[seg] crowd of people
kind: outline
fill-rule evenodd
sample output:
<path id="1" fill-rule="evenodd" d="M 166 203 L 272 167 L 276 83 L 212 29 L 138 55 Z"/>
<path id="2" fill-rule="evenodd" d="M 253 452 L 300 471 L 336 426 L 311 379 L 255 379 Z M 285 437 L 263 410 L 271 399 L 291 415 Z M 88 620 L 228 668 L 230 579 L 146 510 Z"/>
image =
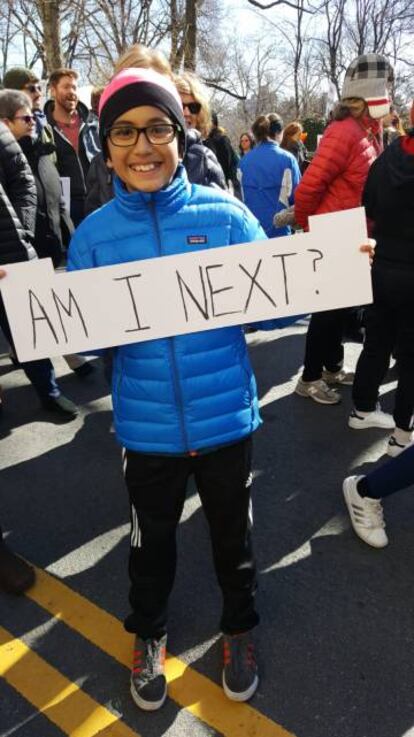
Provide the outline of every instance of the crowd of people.
<path id="1" fill-rule="evenodd" d="M 393 459 L 367 476 L 350 476 L 342 486 L 353 529 L 369 545 L 380 548 L 387 544 L 381 499 L 414 482 L 414 325 L 413 320 L 414 228 L 411 214 L 414 189 L 414 132 L 398 130 L 391 104 L 392 69 L 385 58 L 375 53 L 357 57 L 347 70 L 342 95 L 313 157 L 307 153 L 302 125 L 296 120 L 286 126 L 275 111 L 259 116 L 239 140 L 239 157 L 211 109 L 203 86 L 194 74 L 175 75 L 161 53 L 136 44 L 122 55 L 107 86 L 93 91 L 90 110 L 78 100 L 78 72 L 62 67 L 49 76 L 49 98 L 42 108 L 40 80 L 32 70 L 14 67 L 5 74 L 0 95 L 0 265 L 50 256 L 55 267 L 73 271 L 288 235 L 308 227 L 309 216 L 365 205 L 370 231 L 377 242 L 375 252 L 366 244 L 372 263 L 373 303 L 363 310 L 364 345 L 355 371 L 344 366 L 343 342 L 350 310 L 334 310 L 312 314 L 307 332 L 303 370 L 295 388 L 296 395 L 328 406 L 341 401 L 340 385 L 352 384 L 354 407 L 348 421 L 353 430 L 377 427 L 390 431 L 387 452 Z M 131 511 L 129 612 L 124 627 L 135 636 L 130 693 L 140 709 L 159 709 L 167 696 L 164 662 L 167 634 L 167 605 L 176 572 L 176 530 L 183 508 L 188 478 L 194 476 L 210 530 L 215 568 L 223 599 L 220 625 L 224 644 L 223 689 L 230 700 L 244 701 L 252 697 L 259 683 L 252 631 L 260 620 L 254 604 L 256 578 L 251 539 L 252 435 L 261 422 L 256 387 L 242 326 L 230 327 L 115 347 L 105 356 L 106 375 L 111 383 L 115 434 L 123 450 L 123 467 Z M 46 410 L 71 421 L 79 409 L 60 392 L 50 359 L 21 364 Z M 34 583 L 33 569 L 2 542 L 0 546 L 0 588 L 17 594 Z M 393 416 L 381 411 L 377 396 L 393 356 L 399 374 Z M 92 364 L 82 356 L 66 356 L 69 365 L 81 379 L 93 372 Z M 19 367 L 4 306 L 0 300 L 0 326 L 9 345 L 11 358 Z M 251 327 L 271 330 L 288 323 L 274 320 Z M 70 199 L 63 198 L 61 180 L 70 181 Z M 188 236 L 203 233 L 202 242 Z M 7 279 L 7 267 L 0 274 Z"/>

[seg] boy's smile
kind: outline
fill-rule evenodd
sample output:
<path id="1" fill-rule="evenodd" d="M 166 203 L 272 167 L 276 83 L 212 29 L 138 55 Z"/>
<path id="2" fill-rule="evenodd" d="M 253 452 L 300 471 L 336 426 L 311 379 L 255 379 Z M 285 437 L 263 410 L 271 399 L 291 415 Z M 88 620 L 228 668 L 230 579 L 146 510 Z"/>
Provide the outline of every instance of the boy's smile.
<path id="1" fill-rule="evenodd" d="M 116 146 L 107 137 L 107 143 L 109 154 L 109 164 L 124 183 L 128 191 L 156 192 L 171 183 L 179 162 L 177 136 L 168 144 L 151 144 L 147 139 L 143 131 L 141 132 L 136 143 L 128 146 Z M 141 128 L 152 125 L 172 122 L 165 113 L 156 107 L 148 106 L 140 106 L 127 111 L 115 120 L 111 127 L 125 125 Z"/>

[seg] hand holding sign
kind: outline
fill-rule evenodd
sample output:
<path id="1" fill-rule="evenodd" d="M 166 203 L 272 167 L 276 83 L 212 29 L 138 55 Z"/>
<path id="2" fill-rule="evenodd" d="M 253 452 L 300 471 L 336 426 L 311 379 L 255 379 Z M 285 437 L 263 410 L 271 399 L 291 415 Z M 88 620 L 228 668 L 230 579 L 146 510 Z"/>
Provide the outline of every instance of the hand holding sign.
<path id="1" fill-rule="evenodd" d="M 19 359 L 25 361 L 49 356 L 86 351 L 129 343 L 312 312 L 369 303 L 372 299 L 369 263 L 360 252 L 360 244 L 367 241 L 364 209 L 359 209 L 315 217 L 310 220 L 311 232 L 258 242 L 203 250 L 56 275 L 49 260 L 9 265 L 7 279 L 2 280 L 1 288 Z"/>
<path id="2" fill-rule="evenodd" d="M 372 238 L 368 238 L 366 243 L 360 246 L 360 251 L 363 253 L 368 253 L 370 266 L 372 266 L 375 253 L 376 240 Z"/>

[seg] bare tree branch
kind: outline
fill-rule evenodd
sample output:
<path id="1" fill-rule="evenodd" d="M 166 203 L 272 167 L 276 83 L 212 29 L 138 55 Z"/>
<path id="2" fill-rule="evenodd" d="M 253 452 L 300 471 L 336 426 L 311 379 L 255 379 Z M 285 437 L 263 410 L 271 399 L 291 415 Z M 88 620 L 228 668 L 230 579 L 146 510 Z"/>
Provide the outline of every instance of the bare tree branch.
<path id="1" fill-rule="evenodd" d="M 288 0 L 274 0 L 268 4 L 264 4 L 256 0 L 247 0 L 250 4 L 263 10 L 267 10 L 272 8 L 276 6 L 284 5 L 296 10 L 300 7 L 300 4 L 296 4 L 292 3 Z M 315 12 L 311 9 L 307 9 L 303 11 L 309 13 Z"/>
<path id="2" fill-rule="evenodd" d="M 207 79 L 203 79 L 206 86 L 217 90 L 222 92 L 231 97 L 238 100 L 245 100 L 247 95 L 241 95 L 225 87 Z"/>

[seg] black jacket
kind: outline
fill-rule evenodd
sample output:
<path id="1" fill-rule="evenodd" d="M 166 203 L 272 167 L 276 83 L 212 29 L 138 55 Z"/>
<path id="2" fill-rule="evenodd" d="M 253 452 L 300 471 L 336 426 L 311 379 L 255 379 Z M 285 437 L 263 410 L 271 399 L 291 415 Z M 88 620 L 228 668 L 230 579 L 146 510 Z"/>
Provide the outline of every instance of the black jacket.
<path id="1" fill-rule="evenodd" d="M 308 154 L 305 146 L 302 141 L 291 141 L 285 148 L 285 150 L 289 151 L 296 159 L 298 163 L 301 174 L 305 172 L 310 162 L 308 159 Z"/>
<path id="2" fill-rule="evenodd" d="M 31 242 L 34 232 L 36 213 L 36 186 L 28 163 L 19 145 L 5 124 L 0 121 L 0 265 L 24 261 L 37 257 Z"/>
<path id="3" fill-rule="evenodd" d="M 92 161 L 87 175 L 86 184 L 85 217 L 113 198 L 112 174 L 112 170 L 108 169 L 105 163 L 102 153 L 100 153 Z"/>
<path id="4" fill-rule="evenodd" d="M 186 151 L 183 161 L 190 183 L 199 184 L 210 186 L 217 186 L 224 189 L 225 185 L 223 172 L 213 152 L 201 143 L 201 137 L 198 131 L 191 129 L 186 132 Z M 112 171 L 106 165 L 102 153 L 99 153 L 92 162 L 86 180 L 87 193 L 85 203 L 85 216 L 94 211 L 113 198 Z"/>
<path id="5" fill-rule="evenodd" d="M 79 102 L 77 108 L 81 121 L 79 137 L 79 150 L 77 154 L 70 142 L 58 127 L 53 117 L 54 101 L 49 99 L 44 108 L 47 120 L 53 131 L 57 154 L 57 168 L 61 177 L 69 177 L 71 181 L 71 199 L 84 201 L 86 191 L 85 181 L 90 164 L 93 159 L 100 151 L 97 123 L 88 121 L 89 111 L 83 103 Z"/>
<path id="6" fill-rule="evenodd" d="M 414 269 L 414 156 L 405 152 L 402 146 L 403 138 L 398 138 L 390 144 L 372 165 L 366 183 L 363 195 L 363 202 L 369 219 L 374 221 L 373 236 L 377 242 L 375 253 L 375 260 L 407 266 Z M 409 136 L 414 138 L 414 130 Z"/>
<path id="7" fill-rule="evenodd" d="M 190 129 L 186 131 L 186 149 L 183 161 L 190 182 L 196 184 L 200 184 L 208 186 L 216 185 L 224 189 L 226 186 L 223 170 L 213 151 L 202 143 L 200 133 L 194 129 Z"/>
<path id="8" fill-rule="evenodd" d="M 53 160 L 56 148 L 52 143 L 46 143 L 39 138 L 24 137 L 20 141 L 20 145 L 28 161 L 35 179 L 37 194 L 37 205 L 34 247 L 39 257 L 51 257 L 55 267 L 59 265 L 64 251 L 64 246 L 68 246 L 69 240 L 74 228 L 68 212 L 65 207 L 61 190 L 60 178 Z"/>
<path id="9" fill-rule="evenodd" d="M 219 128 L 213 128 L 205 141 L 205 145 L 209 147 L 215 154 L 219 163 L 223 170 L 226 183 L 230 181 L 235 187 L 238 183 L 237 172 L 238 162 L 238 158 L 234 150 L 228 137 L 221 132 Z"/>

